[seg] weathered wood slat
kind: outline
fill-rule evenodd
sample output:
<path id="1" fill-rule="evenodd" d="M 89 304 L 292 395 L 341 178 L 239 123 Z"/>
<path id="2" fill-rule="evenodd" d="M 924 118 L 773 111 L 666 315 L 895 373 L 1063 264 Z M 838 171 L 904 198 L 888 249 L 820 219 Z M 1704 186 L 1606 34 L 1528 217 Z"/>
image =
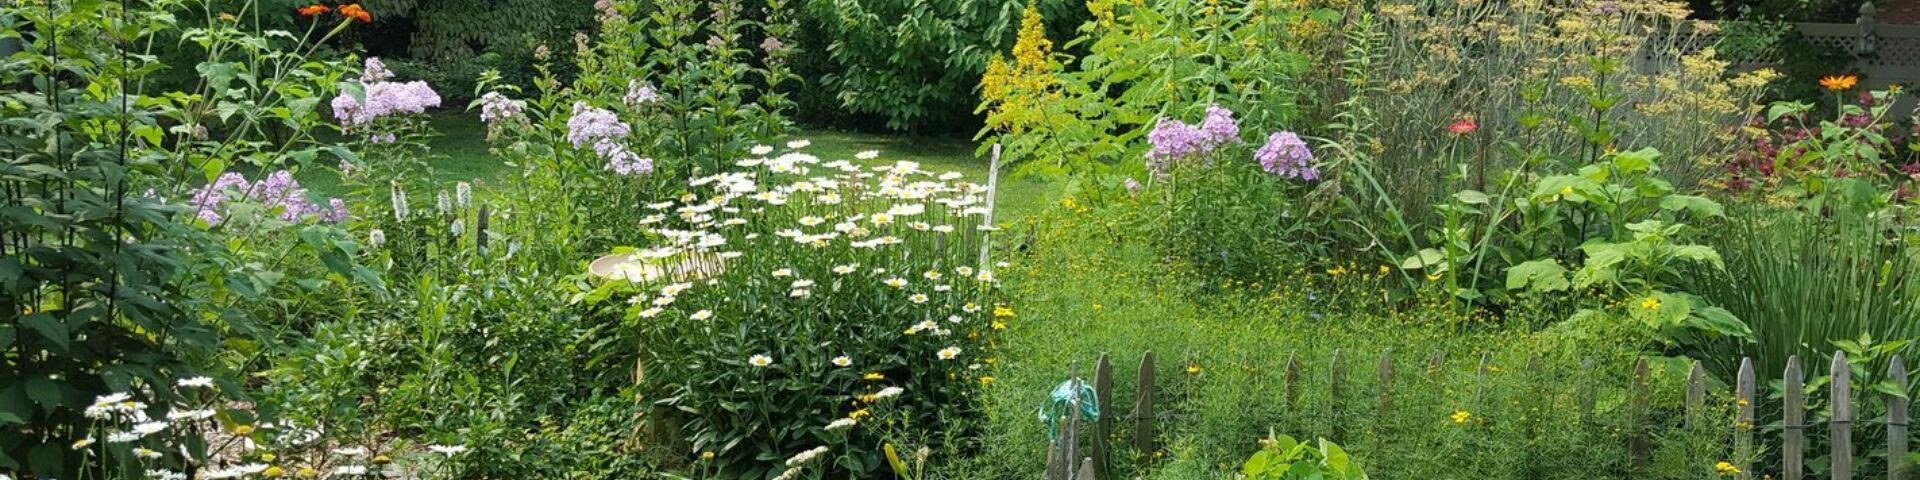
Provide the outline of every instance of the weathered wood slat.
<path id="1" fill-rule="evenodd" d="M 1096 472 L 1095 462 L 1092 458 L 1084 458 L 1080 468 L 1074 480 L 1096 480 Z"/>
<path id="2" fill-rule="evenodd" d="M 1804 480 L 1805 454 L 1806 402 L 1804 390 L 1805 377 L 1798 356 L 1790 356 L 1783 377 L 1783 419 L 1782 472 L 1784 480 Z"/>
<path id="3" fill-rule="evenodd" d="M 1152 419 L 1154 415 L 1153 409 L 1154 357 L 1152 350 L 1142 356 L 1138 377 L 1138 391 L 1134 414 L 1135 426 L 1134 430 L 1133 447 L 1138 455 L 1143 459 L 1150 459 L 1155 449 Z"/>
<path id="4" fill-rule="evenodd" d="M 1754 438 L 1756 379 L 1753 361 L 1749 358 L 1743 358 L 1737 374 L 1735 400 L 1738 413 L 1735 440 L 1735 454 L 1740 478 L 1753 478 Z M 1704 382 L 1704 371 L 1702 371 L 1702 379 Z"/>
<path id="5" fill-rule="evenodd" d="M 1909 399 L 1895 395 L 1887 395 L 1888 416 L 1887 424 L 1889 469 L 1888 480 L 1903 480 L 1908 474 L 1909 429 Z M 1888 379 L 1902 392 L 1909 391 L 1909 382 L 1907 369 L 1901 356 L 1895 355 L 1891 360 Z"/>
<path id="6" fill-rule="evenodd" d="M 1091 440 L 1093 476 L 1097 478 L 1104 474 L 1110 459 L 1110 444 L 1112 436 L 1112 418 L 1116 410 L 1112 403 L 1112 368 L 1109 355 L 1102 353 L 1096 364 L 1094 382 L 1096 404 L 1100 411 Z"/>
<path id="7" fill-rule="evenodd" d="M 1702 420 L 1706 391 L 1705 383 L 1706 375 L 1702 362 L 1695 360 L 1691 365 L 1686 382 L 1685 413 L 1685 427 L 1691 431 L 1699 428 Z"/>
<path id="8" fill-rule="evenodd" d="M 1851 424 L 1853 420 L 1853 407 L 1851 403 L 1851 371 L 1844 352 L 1835 352 L 1830 368 L 1830 400 L 1829 441 L 1831 445 L 1831 479 L 1836 480 L 1849 480 L 1853 477 L 1854 462 L 1851 432 Z"/>

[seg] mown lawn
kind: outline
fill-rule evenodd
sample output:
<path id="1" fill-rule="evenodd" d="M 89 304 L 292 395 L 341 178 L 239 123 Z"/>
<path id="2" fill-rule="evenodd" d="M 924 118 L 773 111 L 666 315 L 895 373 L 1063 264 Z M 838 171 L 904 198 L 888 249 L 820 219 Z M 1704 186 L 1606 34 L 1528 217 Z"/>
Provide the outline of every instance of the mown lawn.
<path id="1" fill-rule="evenodd" d="M 871 150 L 883 152 L 879 158 L 863 163 L 919 162 L 925 170 L 961 172 L 970 181 L 983 184 L 988 182 L 990 160 L 974 156 L 976 145 L 965 137 L 932 137 L 860 133 L 829 130 L 798 129 L 790 138 L 810 140 L 806 151 L 826 159 L 854 159 L 855 153 Z M 511 167 L 488 151 L 485 125 L 472 113 L 461 111 L 443 111 L 433 115 L 431 121 L 441 135 L 428 143 L 431 151 L 427 161 L 433 173 L 427 182 L 447 184 L 460 181 L 487 183 L 507 180 L 501 177 L 511 174 Z M 996 206 L 999 223 L 1006 225 L 1031 216 L 1057 192 L 1057 186 L 1038 179 L 1010 179 L 1002 177 Z M 332 196 L 341 194 L 337 175 L 330 169 L 316 169 L 299 176 L 301 183 L 317 194 Z"/>

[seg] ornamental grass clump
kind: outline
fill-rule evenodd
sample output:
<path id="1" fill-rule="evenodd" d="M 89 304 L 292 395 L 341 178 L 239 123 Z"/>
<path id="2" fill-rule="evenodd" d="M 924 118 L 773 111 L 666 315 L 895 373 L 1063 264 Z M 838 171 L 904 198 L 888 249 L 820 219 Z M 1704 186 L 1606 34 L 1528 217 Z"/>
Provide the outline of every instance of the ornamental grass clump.
<path id="1" fill-rule="evenodd" d="M 996 302 L 994 267 L 983 263 L 983 243 L 989 227 L 984 187 L 962 181 L 957 173 L 935 174 L 910 161 L 865 168 L 846 160 L 824 160 L 799 150 L 807 144 L 799 140 L 777 155 L 771 147 L 754 148 L 752 157 L 733 164 L 740 170 L 688 180 L 683 195 L 644 206 L 636 247 L 618 251 L 639 265 L 583 294 L 618 323 L 637 354 L 637 393 L 675 427 L 673 452 L 711 452 L 714 470 L 756 479 L 790 467 L 769 461 L 832 444 L 832 457 L 815 460 L 831 474 L 871 474 L 882 464 L 875 448 L 881 438 L 906 438 L 922 444 L 942 433 L 973 428 L 958 420 L 973 413 L 992 358 L 993 339 L 1014 313 Z"/>

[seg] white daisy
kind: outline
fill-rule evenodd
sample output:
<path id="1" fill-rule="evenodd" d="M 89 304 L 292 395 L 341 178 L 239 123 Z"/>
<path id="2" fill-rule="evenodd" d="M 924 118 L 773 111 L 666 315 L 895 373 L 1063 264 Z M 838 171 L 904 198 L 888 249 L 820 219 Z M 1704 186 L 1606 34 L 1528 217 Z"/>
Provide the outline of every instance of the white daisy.
<path id="1" fill-rule="evenodd" d="M 758 367 L 767 367 L 773 365 L 773 360 L 770 356 L 763 354 L 758 354 L 751 356 L 748 363 L 753 366 Z"/>
<path id="2" fill-rule="evenodd" d="M 938 351 L 937 354 L 938 358 L 942 360 L 951 360 L 957 357 L 961 353 L 961 349 L 957 347 L 951 346 Z"/>

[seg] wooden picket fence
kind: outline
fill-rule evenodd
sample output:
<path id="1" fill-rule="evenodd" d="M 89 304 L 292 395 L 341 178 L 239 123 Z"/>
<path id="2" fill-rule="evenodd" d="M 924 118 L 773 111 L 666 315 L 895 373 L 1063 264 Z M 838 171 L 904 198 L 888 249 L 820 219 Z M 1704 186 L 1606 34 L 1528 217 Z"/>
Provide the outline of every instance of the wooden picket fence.
<path id="1" fill-rule="evenodd" d="M 1083 400 L 1076 395 L 1068 399 L 1065 418 L 1059 419 L 1058 431 L 1049 447 L 1045 480 L 1094 480 L 1112 478 L 1106 471 L 1113 453 L 1113 425 L 1116 415 L 1111 402 L 1114 385 L 1110 358 L 1103 354 L 1097 361 L 1092 379 L 1095 401 L 1101 413 L 1091 424 L 1084 424 L 1079 414 Z M 1829 411 L 1830 479 L 1853 480 L 1857 473 L 1870 476 L 1872 472 L 1856 472 L 1853 433 L 1856 407 L 1852 393 L 1853 372 L 1844 353 L 1835 353 L 1830 362 Z M 1807 414 L 1806 379 L 1798 356 L 1790 358 L 1782 375 L 1782 423 L 1777 446 L 1782 480 L 1805 479 Z M 1752 462 L 1759 450 L 1755 430 L 1758 379 L 1751 358 L 1742 359 L 1733 390 L 1736 410 L 1733 452 L 1740 479 L 1756 478 Z M 1127 443 L 1137 458 L 1152 458 L 1155 451 L 1154 354 L 1150 351 L 1142 354 L 1133 411 L 1125 417 L 1134 425 Z M 1630 382 L 1629 419 L 1635 425 L 1629 438 L 1630 465 L 1642 472 L 1651 462 L 1653 432 L 1646 426 L 1651 411 L 1648 361 L 1643 358 L 1637 361 Z M 1909 400 L 1902 395 L 1884 394 L 1888 413 L 1885 418 L 1888 466 L 1883 479 L 1904 480 L 1913 470 L 1905 460 L 1910 447 Z M 1700 362 L 1694 361 L 1686 378 L 1685 421 L 1688 428 L 1709 425 L 1707 373 Z M 1376 365 L 1378 398 L 1372 403 L 1376 414 L 1384 416 L 1393 406 L 1394 357 L 1390 349 L 1382 353 Z M 1334 412 L 1349 407 L 1346 367 L 1337 349 L 1331 357 L 1328 391 Z M 1293 357 L 1286 360 L 1282 399 L 1292 411 L 1300 400 L 1302 365 Z M 1909 391 L 1908 371 L 1902 359 L 1895 355 L 1888 368 L 1888 378 L 1900 392 Z M 1593 414 L 1595 393 L 1589 384 L 1577 393 L 1583 420 Z M 1483 385 L 1492 364 L 1490 354 L 1482 354 L 1476 376 Z M 1427 372 L 1437 372 L 1445 360 L 1438 352 L 1426 360 Z M 1073 370 L 1071 391 L 1079 392 L 1082 381 Z M 1090 428 L 1086 449 L 1082 451 L 1081 433 Z M 1344 426 L 1335 424 L 1332 429 L 1337 442 Z M 1581 372 L 1591 372 L 1591 361 L 1581 363 Z M 1539 370 L 1538 364 L 1530 362 L 1529 369 Z"/>

